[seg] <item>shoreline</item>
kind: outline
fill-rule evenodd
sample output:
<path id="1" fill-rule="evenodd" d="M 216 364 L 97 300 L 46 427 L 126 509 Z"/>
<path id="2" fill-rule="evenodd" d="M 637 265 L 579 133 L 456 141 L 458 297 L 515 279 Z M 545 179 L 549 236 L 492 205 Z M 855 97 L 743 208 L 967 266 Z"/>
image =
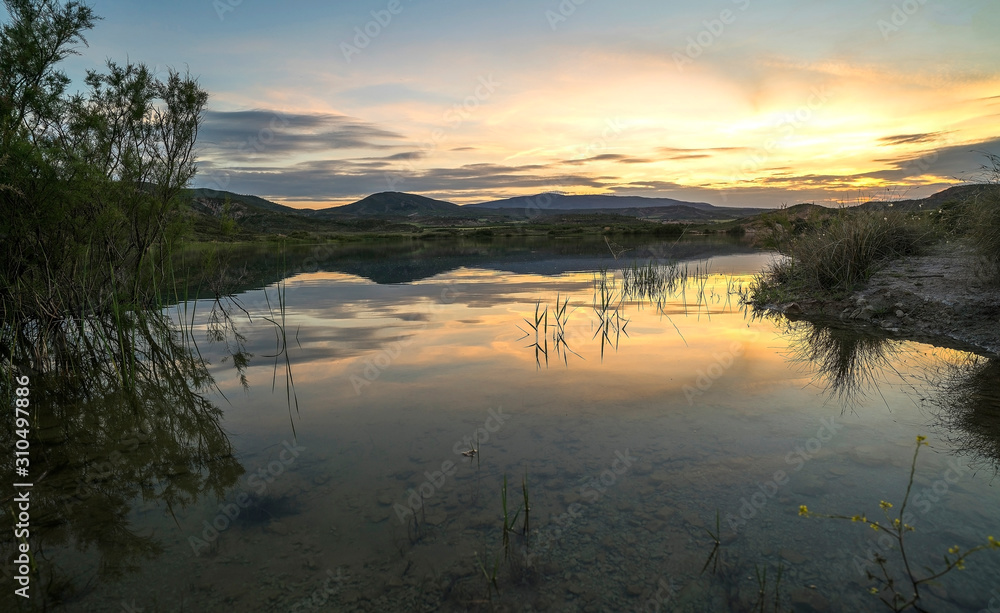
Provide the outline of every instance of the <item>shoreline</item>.
<path id="1" fill-rule="evenodd" d="M 941 242 L 928 247 L 923 254 L 904 257 L 890 262 L 874 274 L 863 287 L 845 298 L 836 300 L 805 296 L 798 300 L 763 307 L 795 319 L 876 330 L 900 340 L 910 340 L 968 351 L 993 359 L 1000 358 L 1000 281 L 989 281 L 982 271 L 982 266 L 971 248 L 961 243 Z"/>

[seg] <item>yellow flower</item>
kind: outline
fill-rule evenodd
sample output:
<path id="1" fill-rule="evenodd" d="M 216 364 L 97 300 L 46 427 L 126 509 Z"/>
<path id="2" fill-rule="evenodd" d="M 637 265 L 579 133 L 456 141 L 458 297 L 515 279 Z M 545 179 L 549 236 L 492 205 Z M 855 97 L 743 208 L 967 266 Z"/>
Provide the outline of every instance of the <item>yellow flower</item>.
<path id="1" fill-rule="evenodd" d="M 808 509 L 806 505 L 800 505 L 799 508 L 799 516 L 807 516 L 809 513 Z"/>
<path id="2" fill-rule="evenodd" d="M 880 526 L 878 522 L 874 522 L 870 524 L 870 525 L 873 530 L 878 531 Z"/>
<path id="3" fill-rule="evenodd" d="M 892 508 L 892 504 L 886 501 L 882 500 L 880 503 L 880 507 L 884 510 L 888 510 L 888 509 Z"/>
<path id="4" fill-rule="evenodd" d="M 863 520 L 862 516 L 856 515 L 855 515 L 851 517 L 851 521 L 854 522 L 863 521 Z"/>
<path id="5" fill-rule="evenodd" d="M 893 520 L 893 523 L 894 527 L 899 528 L 901 521 L 900 523 L 900 519 L 897 518 Z"/>
<path id="6" fill-rule="evenodd" d="M 988 546 L 993 549 L 1000 549 L 1000 541 L 997 541 L 993 536 L 989 536 L 988 539 Z"/>
<path id="7" fill-rule="evenodd" d="M 916 439 L 918 443 L 920 443 L 926 440 L 926 436 L 921 435 L 917 435 Z"/>
<path id="8" fill-rule="evenodd" d="M 879 591 L 877 587 L 873 587 L 869 589 L 869 592 L 874 595 L 876 595 L 880 592 Z"/>
<path id="9" fill-rule="evenodd" d="M 959 570 L 965 570 L 965 568 L 964 559 L 961 558 L 956 561 L 956 563 L 955 567 Z"/>
<path id="10" fill-rule="evenodd" d="M 948 552 L 952 554 L 956 554 L 958 553 L 960 549 L 958 545 L 948 548 Z"/>

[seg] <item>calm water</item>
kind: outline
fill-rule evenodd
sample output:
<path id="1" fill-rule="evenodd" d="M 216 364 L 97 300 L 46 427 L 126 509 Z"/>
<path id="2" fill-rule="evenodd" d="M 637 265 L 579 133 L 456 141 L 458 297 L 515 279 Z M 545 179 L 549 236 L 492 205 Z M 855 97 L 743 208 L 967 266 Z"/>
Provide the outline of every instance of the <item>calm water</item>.
<path id="1" fill-rule="evenodd" d="M 238 293 L 216 305 L 206 288 L 166 312 L 190 328 L 177 347 L 208 361 L 209 387 L 195 365 L 173 377 L 153 370 L 133 397 L 53 391 L 41 396 L 60 408 L 40 428 L 51 477 L 36 487 L 40 566 L 33 602 L 78 611 L 489 611 L 721 611 L 754 609 L 766 569 L 766 610 L 828 610 L 889 610 L 868 592 L 877 551 L 901 580 L 898 554 L 877 531 L 849 521 L 798 517 L 799 504 L 821 513 L 882 517 L 879 500 L 902 503 L 918 434 L 929 437 L 917 460 L 906 544 L 914 568 L 937 564 L 950 546 L 974 547 L 1000 532 L 997 462 L 1000 457 L 1000 369 L 996 363 L 964 352 L 744 314 L 731 293 L 772 258 L 729 242 L 698 241 L 622 247 L 597 243 L 446 244 L 290 251 L 226 273 Z M 1000 552 L 982 552 L 923 592 L 926 608 L 944 611 L 1000 610 Z M 649 295 L 629 295 L 620 268 L 653 259 L 688 276 Z M 524 537 L 523 482 L 529 496 L 530 535 Z M 505 478 L 510 535 L 505 545 L 502 492 Z M 713 550 L 717 516 L 721 546 Z"/>

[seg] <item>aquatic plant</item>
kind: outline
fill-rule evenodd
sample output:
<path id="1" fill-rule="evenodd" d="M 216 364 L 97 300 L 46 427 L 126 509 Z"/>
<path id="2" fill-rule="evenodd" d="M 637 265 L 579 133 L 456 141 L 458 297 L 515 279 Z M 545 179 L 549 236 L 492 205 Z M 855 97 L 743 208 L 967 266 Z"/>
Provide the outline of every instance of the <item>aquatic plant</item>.
<path id="1" fill-rule="evenodd" d="M 505 559 L 509 558 L 510 548 L 510 534 L 514 531 L 514 527 L 521 509 L 520 508 L 511 513 L 508 508 L 507 497 L 507 476 L 505 472 L 503 476 L 501 491 L 502 516 L 503 522 L 502 539 Z"/>
<path id="2" fill-rule="evenodd" d="M 499 593 L 498 573 L 500 565 L 500 557 L 498 552 L 494 559 L 492 568 L 488 569 L 485 560 L 489 558 L 484 553 L 484 559 L 479 561 L 477 553 L 477 561 L 479 562 L 480 568 L 487 583 L 487 597 L 491 602 L 494 591 L 499 598 Z"/>
<path id="3" fill-rule="evenodd" d="M 720 522 L 720 514 L 718 510 L 716 512 L 716 528 L 714 534 L 709 528 L 704 528 L 713 541 L 713 547 L 701 571 L 702 575 L 711 563 L 713 568 L 713 573 L 717 571 L 719 562 L 721 542 L 720 537 L 721 533 Z"/>
<path id="4" fill-rule="evenodd" d="M 546 367 L 548 363 L 548 305 L 542 308 L 540 299 L 536 302 L 533 320 L 523 319 L 532 331 L 534 335 L 534 342 L 527 347 L 535 349 L 536 364 L 538 368 L 541 368 L 541 356 L 544 356 Z M 523 340 L 532 334 L 517 326 L 526 335 L 517 340 Z"/>
<path id="5" fill-rule="evenodd" d="M 530 545 L 530 510 L 529 495 L 526 469 L 522 481 L 523 504 L 524 516 L 524 521 L 523 532 L 526 542 L 526 547 Z"/>
<path id="6" fill-rule="evenodd" d="M 922 446 L 927 445 L 926 437 L 918 435 L 911 465 L 908 484 L 902 501 L 894 517 L 890 512 L 895 507 L 892 503 L 884 500 L 880 501 L 879 506 L 885 518 L 884 522 L 870 519 L 864 514 L 850 516 L 816 513 L 808 510 L 807 505 L 799 505 L 799 515 L 805 517 L 819 517 L 846 520 L 865 525 L 875 531 L 882 531 L 889 535 L 897 545 L 905 576 L 897 577 L 889 567 L 889 560 L 877 552 L 875 562 L 879 567 L 880 575 L 867 570 L 868 579 L 876 583 L 869 591 L 895 612 L 911 609 L 920 611 L 921 587 L 944 576 L 955 569 L 964 570 L 967 557 L 977 552 L 987 550 L 1000 550 L 1000 542 L 990 535 L 985 543 L 964 550 L 958 545 L 949 548 L 943 556 L 944 565 L 937 570 L 927 566 L 923 567 L 927 574 L 919 577 L 906 548 L 906 535 L 916 530 L 909 522 L 913 518 L 905 512 L 913 485 L 917 459 Z"/>
<path id="7" fill-rule="evenodd" d="M 765 613 L 769 601 L 768 590 L 767 567 L 762 568 L 755 564 L 755 576 L 757 584 L 756 601 L 750 610 L 760 613 Z M 780 590 L 784 567 L 779 561 L 774 586 L 774 596 L 771 610 L 776 613 L 780 610 Z"/>

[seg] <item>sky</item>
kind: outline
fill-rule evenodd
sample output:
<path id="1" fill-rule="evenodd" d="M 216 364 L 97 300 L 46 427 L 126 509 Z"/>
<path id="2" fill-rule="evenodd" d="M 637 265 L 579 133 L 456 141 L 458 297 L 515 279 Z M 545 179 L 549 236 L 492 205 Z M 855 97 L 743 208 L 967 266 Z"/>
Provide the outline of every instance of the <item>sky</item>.
<path id="1" fill-rule="evenodd" d="M 877 197 L 920 198 L 959 182 L 976 179 L 987 152 L 1000 155 L 1000 4 L 994 0 L 715 0 L 704 2 L 621 0 L 361 0 L 349 2 L 238 0 L 95 0 L 91 5 L 102 19 L 87 36 L 89 45 L 62 67 L 74 79 L 112 58 L 189 71 L 211 95 L 198 141 L 199 171 L 192 185 L 261 196 L 290 206 L 318 208 L 346 204 L 381 191 L 403 191 L 463 204 L 545 192 L 660 196 L 727 206 L 778 206 L 810 201 L 835 207 Z"/>

